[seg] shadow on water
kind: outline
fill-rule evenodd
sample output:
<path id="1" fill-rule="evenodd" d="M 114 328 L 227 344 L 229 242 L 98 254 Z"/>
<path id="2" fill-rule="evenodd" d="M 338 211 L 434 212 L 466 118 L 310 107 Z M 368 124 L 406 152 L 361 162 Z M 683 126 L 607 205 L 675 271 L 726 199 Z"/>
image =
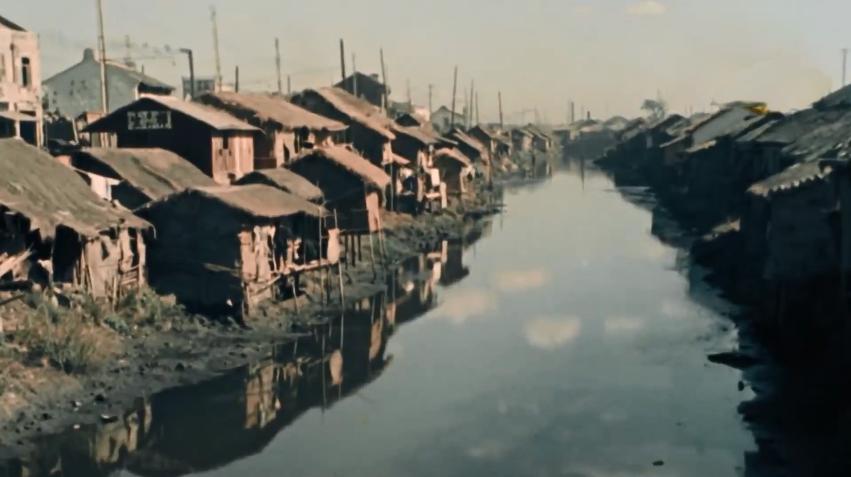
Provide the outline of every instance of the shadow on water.
<path id="1" fill-rule="evenodd" d="M 490 232 L 490 226 L 474 228 L 461 242 L 442 241 L 430 252 L 406 260 L 388 274 L 386 290 L 356 303 L 330 324 L 312 329 L 311 336 L 275 348 L 271 358 L 198 385 L 168 390 L 137 401 L 136 405 L 112 422 L 83 427 L 36 442 L 36 451 L 26 458 L 0 464 L 0 477 L 74 476 L 108 476 L 124 471 L 141 476 L 177 476 L 212 470 L 261 452 L 274 438 L 307 412 L 316 409 L 322 412 L 351 397 L 380 377 L 393 361 L 393 356 L 387 352 L 387 344 L 399 327 L 416 319 L 437 306 L 438 288 L 452 285 L 464 279 L 470 273 L 463 263 L 464 249 Z"/>
<path id="2" fill-rule="evenodd" d="M 757 450 L 745 453 L 745 477 L 842 476 L 851 475 L 851 393 L 851 384 L 842 370 L 838 370 L 830 363 L 809 362 L 805 360 L 801 363 L 781 363 L 762 342 L 748 317 L 748 311 L 728 301 L 716 287 L 707 283 L 708 270 L 693 262 L 688 252 L 695 238 L 688 230 L 684 230 L 648 188 L 629 184 L 618 185 L 615 177 L 617 192 L 630 203 L 653 214 L 651 233 L 662 242 L 677 249 L 677 268 L 688 280 L 688 295 L 693 301 L 730 318 L 738 333 L 739 349 L 748 356 L 756 358 L 755 364 L 744 366 L 741 386 L 753 390 L 753 398 L 740 402 L 738 412 L 754 436 Z"/>

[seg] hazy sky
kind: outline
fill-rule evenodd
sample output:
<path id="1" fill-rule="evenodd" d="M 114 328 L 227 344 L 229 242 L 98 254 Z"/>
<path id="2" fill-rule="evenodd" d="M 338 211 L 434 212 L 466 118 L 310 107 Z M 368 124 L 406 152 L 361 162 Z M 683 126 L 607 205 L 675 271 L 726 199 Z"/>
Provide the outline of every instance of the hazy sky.
<path id="1" fill-rule="evenodd" d="M 427 84 L 435 84 L 434 105 L 450 102 L 452 90 L 452 67 L 459 64 L 459 102 L 475 78 L 483 122 L 497 117 L 497 90 L 502 90 L 506 115 L 513 120 L 522 120 L 520 112 L 537 108 L 543 117 L 555 123 L 565 118 L 568 98 L 590 109 L 595 116 L 638 115 L 641 101 L 660 92 L 674 111 L 709 109 L 711 102 L 741 99 L 765 100 L 775 109 L 801 108 L 840 84 L 842 46 L 851 46 L 851 3 L 847 0 L 404 0 L 103 0 L 109 58 L 124 58 L 126 34 L 134 45 L 131 51 L 152 75 L 176 85 L 187 70 L 184 56 L 156 58 L 164 45 L 194 49 L 197 74 L 213 74 L 213 55 L 209 5 L 218 9 L 221 54 L 225 81 L 232 81 L 235 64 L 240 66 L 242 89 L 269 90 L 275 85 L 274 38 L 280 36 L 284 74 L 291 74 L 294 89 L 331 83 L 339 79 L 338 38 L 345 38 L 349 65 L 355 52 L 358 71 L 380 72 L 379 48 L 383 46 L 394 99 L 405 100 L 406 80 L 410 80 L 414 103 L 427 104 Z M 79 60 L 82 48 L 96 45 L 95 0 L 30 0 L 5 3 L 0 13 L 41 35 L 44 72 L 48 76 Z"/>

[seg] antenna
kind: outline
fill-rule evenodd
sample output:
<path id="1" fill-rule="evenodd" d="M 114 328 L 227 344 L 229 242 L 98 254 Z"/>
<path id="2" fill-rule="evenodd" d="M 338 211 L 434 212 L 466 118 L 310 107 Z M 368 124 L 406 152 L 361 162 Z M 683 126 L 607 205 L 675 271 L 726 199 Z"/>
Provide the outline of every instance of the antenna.
<path id="1" fill-rule="evenodd" d="M 222 91 L 222 79 L 220 55 L 219 44 L 219 39 L 217 23 L 216 11 L 214 6 L 210 6 L 212 29 L 214 53 L 216 77 L 216 87 L 217 91 Z"/>

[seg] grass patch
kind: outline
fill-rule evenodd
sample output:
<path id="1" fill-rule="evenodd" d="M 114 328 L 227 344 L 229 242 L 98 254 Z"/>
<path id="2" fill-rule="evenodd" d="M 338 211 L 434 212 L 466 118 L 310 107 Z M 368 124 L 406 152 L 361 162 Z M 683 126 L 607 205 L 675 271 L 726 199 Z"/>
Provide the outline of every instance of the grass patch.
<path id="1" fill-rule="evenodd" d="M 29 359 L 43 361 L 67 373 L 83 373 L 100 368 L 104 364 L 113 356 L 117 347 L 117 338 L 114 332 L 100 324 L 101 310 L 90 305 L 71 308 L 59 307 L 49 296 L 34 294 L 27 298 L 31 307 L 23 318 L 15 339 L 16 343 Z"/>

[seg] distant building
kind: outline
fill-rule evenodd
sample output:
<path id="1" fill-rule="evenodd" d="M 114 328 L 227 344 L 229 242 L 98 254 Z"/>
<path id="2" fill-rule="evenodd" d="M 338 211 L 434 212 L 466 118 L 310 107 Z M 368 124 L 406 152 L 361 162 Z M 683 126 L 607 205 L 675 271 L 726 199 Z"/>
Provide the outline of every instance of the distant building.
<path id="1" fill-rule="evenodd" d="M 227 184 L 254 170 L 254 138 L 258 129 L 223 111 L 198 103 L 184 101 L 174 97 L 160 96 L 152 96 L 142 98 L 90 124 L 83 132 L 115 134 L 117 148 L 160 148 L 171 151 L 186 159 L 218 183 Z"/>
<path id="2" fill-rule="evenodd" d="M 80 62 L 43 81 L 44 93 L 44 105 L 47 112 L 70 119 L 75 119 L 85 113 L 102 110 L 100 72 L 100 61 L 96 60 L 93 49 L 85 49 Z M 138 99 L 143 95 L 171 95 L 175 88 L 158 80 L 120 64 L 107 61 L 108 104 L 110 113 Z"/>
<path id="3" fill-rule="evenodd" d="M 453 115 L 451 110 L 445 106 L 442 106 L 432 113 L 430 118 L 434 128 L 442 134 L 446 134 L 450 132 L 453 126 L 461 126 L 465 124 L 465 119 L 463 115 L 456 111 L 454 114 L 455 118 L 453 123 L 452 119 Z"/>
<path id="4" fill-rule="evenodd" d="M 390 95 L 390 89 L 380 81 L 377 74 L 368 75 L 360 72 L 355 72 L 344 80 L 336 84 L 335 86 L 346 91 L 355 96 L 361 98 L 377 107 L 382 107 L 384 104 L 384 98 Z"/>
<path id="5" fill-rule="evenodd" d="M 195 98 L 208 93 L 223 92 L 235 92 L 235 86 L 230 83 L 222 83 L 221 88 L 216 88 L 216 81 L 215 77 L 198 77 L 196 76 L 194 80 L 195 86 Z M 192 91 L 190 78 L 184 77 L 182 79 L 182 94 L 184 99 L 192 99 L 191 97 Z"/>
<path id="6" fill-rule="evenodd" d="M 43 113 L 41 103 L 41 74 L 39 44 L 37 35 L 0 16 L 0 137 L 19 137 L 34 145 L 41 145 L 43 141 L 42 134 Z"/>

